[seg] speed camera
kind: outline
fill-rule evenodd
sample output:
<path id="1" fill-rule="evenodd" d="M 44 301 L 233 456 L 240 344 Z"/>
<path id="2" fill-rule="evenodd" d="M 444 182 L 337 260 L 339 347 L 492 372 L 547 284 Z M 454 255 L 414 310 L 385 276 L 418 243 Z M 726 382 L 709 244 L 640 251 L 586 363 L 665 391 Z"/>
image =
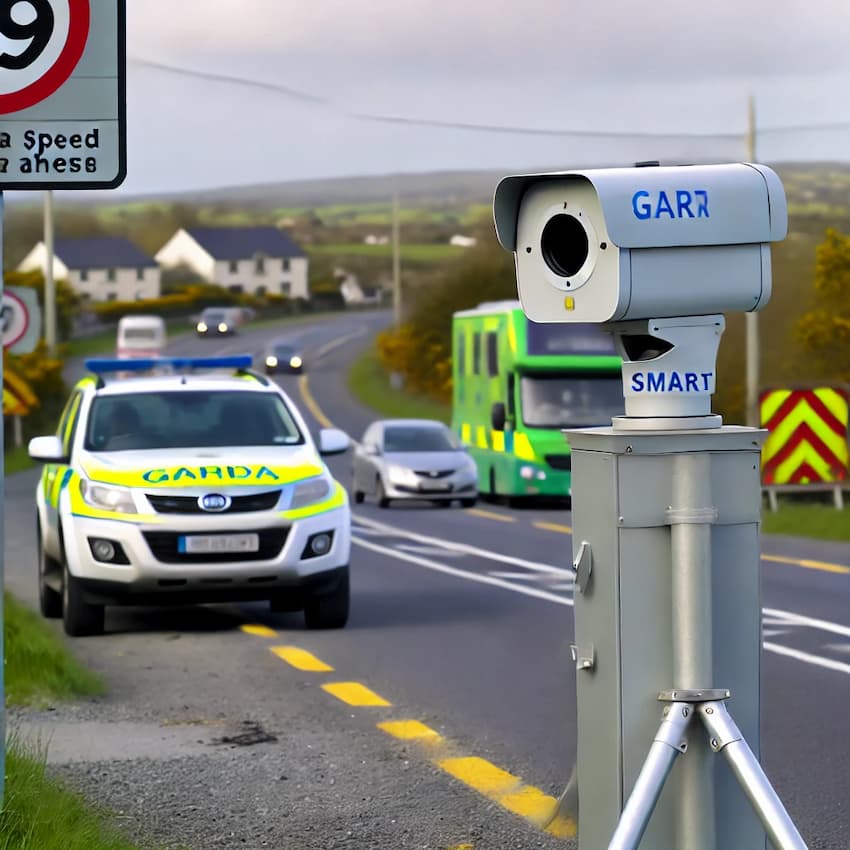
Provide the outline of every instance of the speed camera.
<path id="1" fill-rule="evenodd" d="M 743 164 L 621 168 L 510 176 L 498 183 L 494 200 L 494 216 L 499 243 L 515 253 L 518 291 L 525 314 L 536 322 L 608 322 L 759 310 L 768 302 L 771 290 L 770 243 L 786 237 L 787 211 L 784 190 L 777 174 L 765 165 Z"/>

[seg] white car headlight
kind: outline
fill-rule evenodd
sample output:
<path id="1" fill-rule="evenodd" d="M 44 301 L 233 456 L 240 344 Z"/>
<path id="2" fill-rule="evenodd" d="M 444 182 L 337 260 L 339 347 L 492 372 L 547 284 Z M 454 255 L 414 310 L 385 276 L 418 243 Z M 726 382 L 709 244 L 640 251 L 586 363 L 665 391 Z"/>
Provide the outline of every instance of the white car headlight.
<path id="1" fill-rule="evenodd" d="M 405 467 L 393 464 L 387 465 L 387 474 L 390 480 L 397 483 L 401 483 L 414 484 L 418 483 L 415 474 L 409 469 Z"/>
<path id="2" fill-rule="evenodd" d="M 272 368 L 278 366 L 278 359 L 275 355 L 271 355 L 266 358 L 266 365 Z"/>
<path id="3" fill-rule="evenodd" d="M 331 483 L 328 479 L 321 477 L 317 477 L 296 484 L 294 490 L 291 502 L 289 508 L 294 509 L 301 508 L 321 501 L 329 496 L 331 492 Z"/>
<path id="4" fill-rule="evenodd" d="M 295 368 L 299 368 L 302 364 L 302 359 L 297 355 L 290 358 L 290 367 Z"/>
<path id="5" fill-rule="evenodd" d="M 203 333 L 207 331 L 208 327 L 206 323 L 202 321 L 197 323 L 197 331 Z"/>
<path id="6" fill-rule="evenodd" d="M 83 500 L 89 505 L 97 509 L 121 513 L 136 513 L 136 508 L 130 489 L 91 482 L 81 478 L 80 483 L 80 490 Z"/>

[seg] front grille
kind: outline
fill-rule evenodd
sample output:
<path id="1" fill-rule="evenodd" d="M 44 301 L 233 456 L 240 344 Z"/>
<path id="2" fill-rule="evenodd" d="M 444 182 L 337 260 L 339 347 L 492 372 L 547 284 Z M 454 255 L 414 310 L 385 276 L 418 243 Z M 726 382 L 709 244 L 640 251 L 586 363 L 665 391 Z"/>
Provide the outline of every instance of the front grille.
<path id="1" fill-rule="evenodd" d="M 571 470 L 571 454 L 549 454 L 545 456 L 545 460 L 550 467 L 557 470 Z"/>
<path id="2" fill-rule="evenodd" d="M 280 497 L 281 490 L 274 490 L 261 493 L 233 497 L 230 506 L 224 511 L 209 512 L 200 509 L 197 496 L 146 495 L 155 511 L 160 513 L 181 514 L 209 514 L 242 513 L 274 509 Z"/>
<path id="3" fill-rule="evenodd" d="M 415 470 L 415 474 L 423 478 L 430 479 L 437 479 L 447 477 L 454 473 L 453 468 L 448 470 Z"/>
<path id="4" fill-rule="evenodd" d="M 191 563 L 235 563 L 273 559 L 279 555 L 287 538 L 289 529 L 285 527 L 258 530 L 259 548 L 256 552 L 197 554 L 182 553 L 178 551 L 178 540 L 184 533 L 169 531 L 144 531 L 143 535 L 155 558 L 159 561 L 166 563 L 186 564 Z M 220 534 L 236 534 L 245 533 L 244 529 L 216 532 Z"/>

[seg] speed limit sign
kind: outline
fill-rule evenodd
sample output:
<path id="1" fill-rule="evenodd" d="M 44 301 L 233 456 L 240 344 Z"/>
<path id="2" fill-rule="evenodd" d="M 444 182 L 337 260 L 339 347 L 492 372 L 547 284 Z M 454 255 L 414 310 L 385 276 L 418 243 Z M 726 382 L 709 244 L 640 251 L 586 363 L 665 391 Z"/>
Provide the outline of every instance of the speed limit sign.
<path id="1" fill-rule="evenodd" d="M 0 0 L 0 188 L 107 188 L 119 185 L 125 174 L 125 0 Z"/>
<path id="2" fill-rule="evenodd" d="M 0 55 L 0 115 L 25 109 L 40 102 L 56 91 L 70 76 L 82 56 L 89 33 L 90 12 L 88 0 L 20 0 L 0 4 L 0 36 L 4 38 L 3 51 Z"/>

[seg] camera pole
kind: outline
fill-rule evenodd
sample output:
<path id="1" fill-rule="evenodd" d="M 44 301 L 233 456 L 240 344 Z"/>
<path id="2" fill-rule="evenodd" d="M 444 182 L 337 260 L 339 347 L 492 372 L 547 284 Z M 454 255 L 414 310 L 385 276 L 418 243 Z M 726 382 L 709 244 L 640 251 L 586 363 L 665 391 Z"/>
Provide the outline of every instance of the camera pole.
<path id="1" fill-rule="evenodd" d="M 623 360 L 625 416 L 615 418 L 611 427 L 568 432 L 573 455 L 573 520 L 577 594 L 575 599 L 578 718 L 579 847 L 583 850 L 639 850 L 718 850 L 763 847 L 766 833 L 777 850 L 805 850 L 806 846 L 762 770 L 746 738 L 758 742 L 760 619 L 758 582 L 759 450 L 763 433 L 752 428 L 725 427 L 710 410 L 716 352 L 725 322 L 720 315 L 626 322 L 610 325 Z M 733 698 L 745 735 L 733 720 L 725 704 Z M 658 716 L 656 699 L 664 704 L 659 727 Z"/>

